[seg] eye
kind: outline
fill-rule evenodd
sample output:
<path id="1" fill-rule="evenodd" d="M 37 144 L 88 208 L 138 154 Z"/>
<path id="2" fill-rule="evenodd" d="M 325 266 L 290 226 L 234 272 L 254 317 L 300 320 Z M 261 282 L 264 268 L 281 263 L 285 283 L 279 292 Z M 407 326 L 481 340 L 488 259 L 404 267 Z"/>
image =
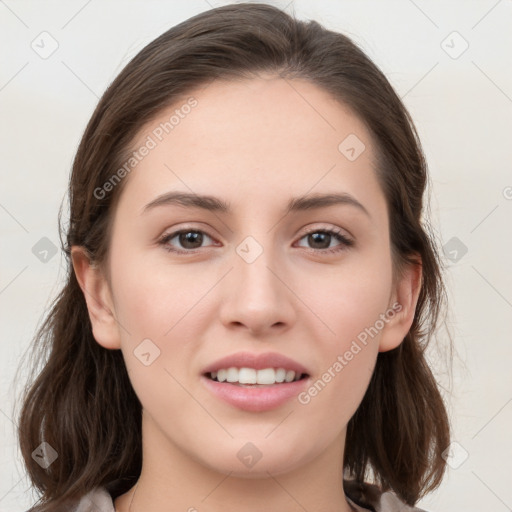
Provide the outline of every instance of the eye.
<path id="1" fill-rule="evenodd" d="M 165 250 L 180 254 L 193 254 L 198 249 L 202 248 L 205 238 L 213 241 L 213 238 L 203 231 L 197 229 L 186 228 L 164 235 L 157 243 L 163 246 Z M 311 230 L 298 241 L 306 239 L 306 243 L 313 245 L 307 249 L 315 252 L 328 253 L 333 253 L 341 251 L 354 245 L 354 242 L 339 231 L 335 229 L 317 229 Z M 338 245 L 334 246 L 330 244 L 334 241 L 339 241 Z M 179 244 L 182 248 L 177 248 L 174 244 Z M 304 246 L 299 244 L 303 248 Z"/>
<path id="2" fill-rule="evenodd" d="M 212 240 L 212 238 L 203 231 L 195 229 L 183 229 L 169 234 L 164 235 L 158 242 L 159 244 L 164 246 L 164 248 L 170 252 L 181 253 L 191 253 L 195 250 L 201 248 L 203 242 L 205 238 Z M 175 243 L 179 243 L 184 250 L 181 250 L 172 246 L 171 242 L 176 239 Z"/>
<path id="3" fill-rule="evenodd" d="M 323 252 L 332 253 L 338 252 L 354 245 L 354 242 L 339 231 L 335 229 L 313 229 L 304 236 L 300 240 L 306 239 L 306 242 L 313 245 L 310 249 Z M 333 248 L 330 243 L 336 240 L 340 243 Z"/>

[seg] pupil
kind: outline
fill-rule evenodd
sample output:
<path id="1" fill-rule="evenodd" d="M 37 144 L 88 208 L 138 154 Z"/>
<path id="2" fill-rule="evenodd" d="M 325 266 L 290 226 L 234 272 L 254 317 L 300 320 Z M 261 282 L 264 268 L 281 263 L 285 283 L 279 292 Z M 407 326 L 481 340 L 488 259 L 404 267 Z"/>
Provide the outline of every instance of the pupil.
<path id="1" fill-rule="evenodd" d="M 201 246 L 202 240 L 202 235 L 201 233 L 190 231 L 192 232 L 188 232 L 180 234 L 180 242 L 184 248 L 196 248 Z M 193 244 L 198 242 L 198 246 Z M 192 243 L 192 246 L 188 245 Z"/>
<path id="2" fill-rule="evenodd" d="M 309 242 L 313 244 L 313 246 L 319 242 L 320 240 L 320 245 L 323 247 L 315 247 L 318 248 L 325 248 L 329 247 L 329 240 L 326 246 L 325 241 L 330 235 L 326 233 L 315 233 L 310 235 L 309 236 Z M 324 243 L 322 245 L 322 238 Z"/>

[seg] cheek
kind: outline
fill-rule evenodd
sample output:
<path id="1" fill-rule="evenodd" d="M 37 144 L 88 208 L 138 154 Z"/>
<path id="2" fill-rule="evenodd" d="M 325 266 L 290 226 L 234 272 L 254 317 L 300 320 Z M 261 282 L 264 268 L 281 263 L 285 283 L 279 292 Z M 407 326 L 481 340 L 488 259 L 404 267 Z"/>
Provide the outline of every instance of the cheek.
<path id="1" fill-rule="evenodd" d="M 392 289 L 392 273 L 390 260 L 369 262 L 360 260 L 357 265 L 341 265 L 327 274 L 315 276 L 314 287 L 307 283 L 307 300 L 318 312 L 318 316 L 329 329 L 331 334 L 322 338 L 329 341 L 328 346 L 334 346 L 338 349 L 343 349 L 346 343 L 356 338 L 367 329 L 372 327 L 387 310 Z"/>
<path id="2" fill-rule="evenodd" d="M 124 358 L 137 395 L 148 387 L 158 390 L 167 390 L 160 399 L 168 399 L 169 385 L 175 386 L 176 382 L 168 372 L 172 373 L 181 382 L 201 342 L 202 326 L 207 320 L 206 301 L 205 296 L 218 278 L 210 273 L 202 273 L 189 268 L 149 262 L 147 257 L 138 256 L 133 253 L 124 258 L 117 258 L 118 264 L 112 267 L 112 279 L 115 292 L 115 307 Z M 154 402 L 157 397 L 152 395 L 146 398 Z M 179 385 L 176 392 L 180 396 Z"/>
<path id="3" fill-rule="evenodd" d="M 183 410 L 190 406 L 190 396 L 181 385 L 200 338 L 193 321 L 199 313 L 200 307 L 194 307 L 207 287 L 191 283 L 190 274 L 175 270 L 171 273 L 169 269 L 158 268 L 132 256 L 127 258 L 112 277 L 116 280 L 114 287 L 116 291 L 116 312 L 119 323 L 123 356 L 132 385 L 144 408 L 157 414 L 165 403 L 169 406 L 168 411 L 161 411 L 163 421 L 172 421 L 172 411 Z"/>
<path id="4" fill-rule="evenodd" d="M 372 347 L 361 347 L 359 352 L 353 354 L 350 362 L 345 355 L 341 355 L 340 359 L 336 358 L 326 367 L 324 372 L 312 381 L 310 386 L 298 396 L 298 408 L 302 408 L 302 418 L 315 418 L 314 429 L 320 428 L 323 434 L 317 437 L 317 442 L 327 444 L 340 434 L 357 410 L 367 390 L 375 364 L 377 353 Z"/>
<path id="5" fill-rule="evenodd" d="M 386 324 L 381 318 L 391 319 L 388 308 L 392 282 L 391 265 L 389 261 L 347 269 L 339 268 L 336 274 L 315 281 L 315 287 L 310 290 L 308 299 L 310 304 L 314 304 L 322 321 L 316 323 L 316 350 L 321 356 L 321 373 L 315 376 L 315 381 L 302 400 L 303 405 L 316 401 L 318 407 L 329 409 L 334 403 L 342 422 L 346 422 L 355 411 L 363 397 L 371 377 L 378 353 L 380 339 Z"/>
<path id="6" fill-rule="evenodd" d="M 315 301 L 323 323 L 317 322 L 315 349 L 319 359 L 319 373 L 312 377 L 311 385 L 298 398 L 299 404 L 326 423 L 324 427 L 326 437 L 335 436 L 341 425 L 346 425 L 355 412 L 364 396 L 372 375 L 378 354 L 379 342 L 384 324 L 380 319 L 387 309 L 391 279 L 386 272 L 360 273 L 353 273 L 329 284 L 320 282 L 314 294 L 310 298 Z M 327 336 L 325 326 L 330 327 Z"/>
<path id="7" fill-rule="evenodd" d="M 177 266 L 173 268 L 152 263 L 146 259 L 133 255 L 124 259 L 116 267 L 112 273 L 113 286 L 115 291 L 115 307 L 118 320 L 134 338 L 146 337 L 164 340 L 170 337 L 172 332 L 193 308 L 208 288 L 209 280 L 203 283 L 200 277 L 195 275 L 189 270 L 185 270 Z M 121 332 L 122 336 L 126 338 L 126 332 Z"/>

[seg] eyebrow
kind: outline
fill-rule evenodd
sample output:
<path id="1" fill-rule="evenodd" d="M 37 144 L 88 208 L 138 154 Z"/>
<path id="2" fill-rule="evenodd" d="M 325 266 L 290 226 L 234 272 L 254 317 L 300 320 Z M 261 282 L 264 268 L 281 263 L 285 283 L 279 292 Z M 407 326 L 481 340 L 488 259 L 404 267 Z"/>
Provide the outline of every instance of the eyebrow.
<path id="1" fill-rule="evenodd" d="M 230 214 L 231 210 L 230 204 L 216 197 L 207 195 L 201 195 L 185 192 L 171 191 L 158 196 L 143 208 L 142 214 L 161 206 L 175 205 L 192 208 L 197 208 L 209 211 Z M 302 211 L 327 207 L 335 205 L 349 205 L 354 206 L 369 217 L 371 217 L 368 211 L 358 200 L 348 193 L 344 193 L 314 194 L 310 194 L 290 199 L 286 208 L 285 215 L 292 212 Z"/>

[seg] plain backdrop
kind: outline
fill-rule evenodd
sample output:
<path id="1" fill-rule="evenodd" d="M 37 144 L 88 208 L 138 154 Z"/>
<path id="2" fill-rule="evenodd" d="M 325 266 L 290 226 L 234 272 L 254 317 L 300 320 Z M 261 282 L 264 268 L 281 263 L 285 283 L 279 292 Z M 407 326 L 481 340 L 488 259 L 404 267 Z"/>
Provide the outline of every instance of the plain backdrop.
<path id="1" fill-rule="evenodd" d="M 412 115 L 420 135 L 432 177 L 431 199 L 432 219 L 442 245 L 451 308 L 449 322 L 456 348 L 452 378 L 444 367 L 442 353 L 431 356 L 450 407 L 454 442 L 447 454 L 450 469 L 440 488 L 418 504 L 430 512 L 492 510 L 496 512 L 512 510 L 512 435 L 512 384 L 510 331 L 512 327 L 512 136 L 512 2 L 508 0 L 454 1 L 399 0 L 395 1 L 298 0 L 271 2 L 304 19 L 313 19 L 354 39 L 386 74 Z M 13 381 L 19 361 L 64 277 L 65 260 L 60 249 L 57 216 L 66 188 L 74 154 L 87 122 L 104 90 L 131 57 L 158 35 L 194 14 L 232 2 L 194 1 L 121 1 L 103 0 L 32 1 L 0 0 L 0 141 L 1 149 L 0 228 L 2 233 L 0 287 L 1 340 L 0 353 L 0 512 L 24 512 L 34 501 L 17 446 L 13 408 L 25 374 L 22 370 L 17 387 Z"/>

